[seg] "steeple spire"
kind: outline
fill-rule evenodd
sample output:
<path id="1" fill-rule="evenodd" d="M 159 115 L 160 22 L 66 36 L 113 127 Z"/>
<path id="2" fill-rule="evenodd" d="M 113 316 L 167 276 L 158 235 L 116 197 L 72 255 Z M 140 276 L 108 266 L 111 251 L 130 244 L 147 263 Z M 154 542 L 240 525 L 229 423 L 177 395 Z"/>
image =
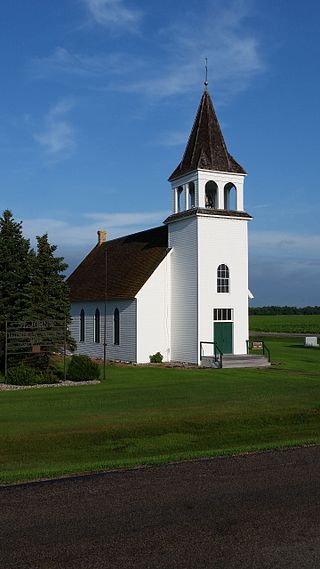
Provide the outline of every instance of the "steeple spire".
<path id="1" fill-rule="evenodd" d="M 206 75 L 205 88 L 185 151 L 181 162 L 171 175 L 169 179 L 170 181 L 190 172 L 200 169 L 224 172 L 245 174 L 245 171 L 228 152 L 220 127 L 207 87 L 207 57 L 206 60 Z"/>
<path id="2" fill-rule="evenodd" d="M 205 84 L 205 89 L 208 90 L 208 59 L 206 56 L 205 60 L 206 64 L 205 62 L 205 79 L 204 86 Z"/>

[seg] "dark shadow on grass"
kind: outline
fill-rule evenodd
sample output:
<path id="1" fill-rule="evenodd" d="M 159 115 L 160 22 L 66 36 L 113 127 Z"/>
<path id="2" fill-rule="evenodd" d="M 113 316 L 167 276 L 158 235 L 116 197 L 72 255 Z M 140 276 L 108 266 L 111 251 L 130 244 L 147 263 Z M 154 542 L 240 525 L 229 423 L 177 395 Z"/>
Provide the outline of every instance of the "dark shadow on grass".
<path id="1" fill-rule="evenodd" d="M 292 344 L 285 346 L 289 348 L 302 349 L 306 351 L 306 352 L 311 351 L 320 351 L 318 347 L 309 346 L 307 347 L 301 344 Z"/>

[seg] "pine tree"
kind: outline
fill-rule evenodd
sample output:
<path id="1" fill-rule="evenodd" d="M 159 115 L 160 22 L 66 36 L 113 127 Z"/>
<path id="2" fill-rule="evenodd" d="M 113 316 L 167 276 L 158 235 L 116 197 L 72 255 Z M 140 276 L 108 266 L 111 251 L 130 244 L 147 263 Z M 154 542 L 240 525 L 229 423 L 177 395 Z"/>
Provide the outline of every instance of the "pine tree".
<path id="1" fill-rule="evenodd" d="M 5 210 L 0 218 L 0 363 L 3 368 L 4 361 L 5 321 L 16 321 L 21 320 L 25 311 L 27 303 L 26 291 L 30 282 L 31 268 L 33 252 L 30 249 L 30 244 L 29 240 L 24 238 L 22 232 L 22 222 L 16 222 L 10 210 Z"/>
<path id="2" fill-rule="evenodd" d="M 27 291 L 28 295 L 28 308 L 25 314 L 25 320 L 52 322 L 55 330 L 55 335 L 63 339 L 65 326 L 71 323 L 69 292 L 63 272 L 67 269 L 67 265 L 62 257 L 56 257 L 54 254 L 57 248 L 55 245 L 51 245 L 48 241 L 48 235 L 46 234 L 37 237 L 37 250 L 33 260 L 31 281 Z M 38 359 L 41 367 L 46 367 L 49 361 L 50 353 L 61 347 L 61 341 L 54 344 L 54 340 L 51 340 L 46 356 Z M 66 338 L 68 344 L 73 348 L 73 342 L 68 330 Z"/>
<path id="3" fill-rule="evenodd" d="M 9 210 L 5 210 L 0 220 L 0 320 L 2 324 L 6 320 L 19 320 L 20 316 L 24 309 L 26 300 L 25 296 L 26 288 L 30 281 L 32 258 L 32 253 L 29 240 L 24 238 L 22 232 L 22 222 L 17 222 L 13 219 L 13 215 Z"/>
<path id="4" fill-rule="evenodd" d="M 70 304 L 68 296 L 68 289 L 63 272 L 67 269 L 68 265 L 64 261 L 63 257 L 55 257 L 54 254 L 58 246 L 52 245 L 48 242 L 48 234 L 41 236 L 37 236 L 37 251 L 33 261 L 31 282 L 28 291 L 29 311 L 28 309 L 27 319 L 34 320 L 50 320 L 70 323 Z"/>

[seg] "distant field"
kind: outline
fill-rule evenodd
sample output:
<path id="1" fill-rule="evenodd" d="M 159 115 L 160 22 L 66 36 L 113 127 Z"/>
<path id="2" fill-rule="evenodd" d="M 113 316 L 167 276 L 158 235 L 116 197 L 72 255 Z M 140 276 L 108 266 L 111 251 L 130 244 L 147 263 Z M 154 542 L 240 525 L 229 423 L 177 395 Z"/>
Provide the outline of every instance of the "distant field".
<path id="1" fill-rule="evenodd" d="M 266 316 L 250 316 L 250 330 L 253 331 L 263 332 L 298 333 L 304 334 L 308 333 L 311 334 L 320 334 L 320 315 L 280 315 Z"/>

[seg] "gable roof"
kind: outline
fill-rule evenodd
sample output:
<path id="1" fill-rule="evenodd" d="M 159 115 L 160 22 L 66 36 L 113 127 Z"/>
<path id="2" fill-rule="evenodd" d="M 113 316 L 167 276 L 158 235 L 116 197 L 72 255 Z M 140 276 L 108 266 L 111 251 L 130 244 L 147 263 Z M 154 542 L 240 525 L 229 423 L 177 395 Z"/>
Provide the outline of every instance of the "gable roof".
<path id="1" fill-rule="evenodd" d="M 168 252 L 168 231 L 167 226 L 156 227 L 156 228 L 125 236 L 96 245 L 69 277 L 67 283 L 70 289 L 70 301 L 102 301 L 106 299 L 133 299 L 145 283 L 164 258 Z M 107 296 L 106 293 L 106 280 L 107 282 Z"/>
<path id="2" fill-rule="evenodd" d="M 245 174 L 245 171 L 228 152 L 210 96 L 206 88 L 201 99 L 197 113 L 187 145 L 181 162 L 168 179 L 170 181 L 189 172 L 199 169 L 203 169 L 216 171 L 238 173 Z"/>

